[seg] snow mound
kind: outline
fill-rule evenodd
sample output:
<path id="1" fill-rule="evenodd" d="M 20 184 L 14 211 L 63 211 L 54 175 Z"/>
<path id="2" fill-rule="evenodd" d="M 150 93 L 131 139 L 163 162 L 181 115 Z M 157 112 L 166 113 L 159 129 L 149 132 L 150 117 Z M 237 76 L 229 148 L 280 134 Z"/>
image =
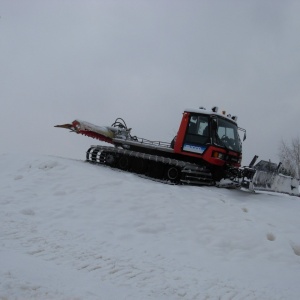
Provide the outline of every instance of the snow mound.
<path id="1" fill-rule="evenodd" d="M 300 274 L 300 217 L 300 198 L 281 194 L 254 194 L 211 187 L 169 186 L 127 173 L 74 160 L 48 156 L 21 154 L 0 154 L 0 161 L 0 258 L 0 299 L 260 299 L 298 299 L 300 292 L 298 281 Z"/>

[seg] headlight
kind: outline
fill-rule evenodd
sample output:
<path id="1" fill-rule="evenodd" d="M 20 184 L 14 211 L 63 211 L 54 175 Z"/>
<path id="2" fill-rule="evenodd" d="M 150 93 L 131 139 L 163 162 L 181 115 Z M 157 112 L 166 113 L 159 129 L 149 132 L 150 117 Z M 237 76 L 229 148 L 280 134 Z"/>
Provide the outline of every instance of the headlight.
<path id="1" fill-rule="evenodd" d="M 225 160 L 225 154 L 220 152 L 214 151 L 212 155 L 214 158 L 219 158 L 217 159 Z"/>

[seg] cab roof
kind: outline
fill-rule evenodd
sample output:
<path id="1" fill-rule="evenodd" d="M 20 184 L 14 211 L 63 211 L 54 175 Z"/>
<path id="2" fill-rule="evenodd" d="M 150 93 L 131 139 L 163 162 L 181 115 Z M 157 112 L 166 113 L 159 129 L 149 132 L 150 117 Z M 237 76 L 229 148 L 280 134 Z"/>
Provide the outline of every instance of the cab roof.
<path id="1" fill-rule="evenodd" d="M 200 114 L 215 115 L 220 116 L 233 122 L 237 124 L 237 116 L 232 116 L 231 114 L 227 114 L 225 110 L 218 110 L 220 109 L 216 106 L 209 110 L 205 109 L 207 108 L 201 107 L 199 109 L 195 109 L 187 108 L 183 111 L 187 112 Z"/>

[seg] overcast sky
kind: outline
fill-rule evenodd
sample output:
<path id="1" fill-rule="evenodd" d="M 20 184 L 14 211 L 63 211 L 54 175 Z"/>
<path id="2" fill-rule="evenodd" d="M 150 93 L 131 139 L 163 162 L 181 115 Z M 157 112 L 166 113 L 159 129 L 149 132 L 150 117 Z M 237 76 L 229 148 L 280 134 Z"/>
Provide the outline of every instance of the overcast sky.
<path id="1" fill-rule="evenodd" d="M 278 163 L 278 149 L 281 139 L 288 141 L 300 134 L 300 1 L 283 0 L 254 0 L 250 1 L 216 0 L 147 0 L 94 1 L 64 0 L 34 1 L 0 0 L 0 153 L 23 151 L 85 159 L 85 152 L 90 144 L 97 144 L 97 140 L 70 133 L 66 130 L 54 128 L 56 124 L 68 123 L 77 118 L 99 125 L 111 125 L 118 116 L 124 118 L 134 135 L 150 139 L 169 141 L 176 134 L 184 108 L 211 107 L 215 105 L 238 117 L 239 126 L 247 129 L 247 139 L 243 145 L 244 155 L 243 164 L 248 164 L 254 154 Z"/>

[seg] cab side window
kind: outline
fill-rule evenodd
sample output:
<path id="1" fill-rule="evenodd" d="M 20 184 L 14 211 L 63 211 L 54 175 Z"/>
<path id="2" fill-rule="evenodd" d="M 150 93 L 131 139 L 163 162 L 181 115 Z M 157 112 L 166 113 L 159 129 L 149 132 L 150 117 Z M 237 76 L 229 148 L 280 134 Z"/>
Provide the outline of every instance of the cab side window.
<path id="1" fill-rule="evenodd" d="M 209 134 L 208 117 L 206 116 L 202 116 L 192 115 L 190 118 L 187 132 L 185 141 L 186 143 L 197 144 L 205 144 L 209 142 Z"/>

